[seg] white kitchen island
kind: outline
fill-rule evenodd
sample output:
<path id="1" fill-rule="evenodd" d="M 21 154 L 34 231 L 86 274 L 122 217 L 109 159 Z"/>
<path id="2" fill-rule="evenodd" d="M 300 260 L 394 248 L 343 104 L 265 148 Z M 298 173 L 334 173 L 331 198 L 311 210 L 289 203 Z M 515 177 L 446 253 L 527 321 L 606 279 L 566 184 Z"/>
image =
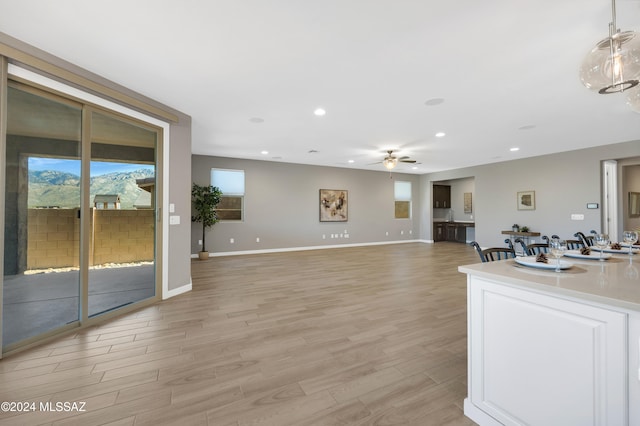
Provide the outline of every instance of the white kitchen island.
<path id="1" fill-rule="evenodd" d="M 574 266 L 560 273 L 517 265 L 514 260 L 460 266 L 459 271 L 467 274 L 468 314 L 468 395 L 464 402 L 464 414 L 480 425 L 584 426 L 589 425 L 640 425 L 640 254 L 630 258 L 617 255 L 605 262 L 564 258 Z"/>

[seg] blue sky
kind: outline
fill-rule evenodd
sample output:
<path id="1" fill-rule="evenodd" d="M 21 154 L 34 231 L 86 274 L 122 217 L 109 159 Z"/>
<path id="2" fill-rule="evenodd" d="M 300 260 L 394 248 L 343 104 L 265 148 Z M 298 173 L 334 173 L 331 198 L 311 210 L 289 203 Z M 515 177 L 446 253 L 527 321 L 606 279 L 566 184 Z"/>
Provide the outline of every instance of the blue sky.
<path id="1" fill-rule="evenodd" d="M 59 171 L 73 174 L 79 176 L 80 174 L 80 160 L 74 160 L 55 158 L 29 157 L 29 170 L 37 171 L 50 170 Z M 91 161 L 91 173 L 92 177 L 115 172 L 128 172 L 141 169 L 147 169 L 154 170 L 153 166 L 146 164 L 118 163 L 110 162 L 99 162 Z"/>

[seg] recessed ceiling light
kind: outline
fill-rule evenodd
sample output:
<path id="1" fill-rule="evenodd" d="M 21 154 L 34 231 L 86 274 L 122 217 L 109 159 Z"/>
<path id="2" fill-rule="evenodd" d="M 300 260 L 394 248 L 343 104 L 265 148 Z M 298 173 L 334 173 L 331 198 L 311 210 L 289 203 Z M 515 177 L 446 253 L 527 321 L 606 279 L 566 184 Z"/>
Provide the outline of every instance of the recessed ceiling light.
<path id="1" fill-rule="evenodd" d="M 352 160 L 348 160 L 348 163 L 353 163 L 356 161 Z"/>
<path id="2" fill-rule="evenodd" d="M 514 152 L 518 151 L 521 149 L 518 147 L 513 147 L 509 149 L 511 150 L 509 151 Z"/>
<path id="3" fill-rule="evenodd" d="M 439 138 L 446 136 L 445 135 L 447 134 L 444 132 L 439 132 L 434 135 Z"/>
<path id="4" fill-rule="evenodd" d="M 435 106 L 444 103 L 444 99 L 442 98 L 434 98 L 427 100 L 425 103 L 425 105 L 430 106 Z"/>
<path id="5" fill-rule="evenodd" d="M 250 122 L 258 124 L 261 123 L 263 123 L 265 120 L 259 117 L 253 117 L 249 119 Z"/>
<path id="6" fill-rule="evenodd" d="M 324 116 L 326 113 L 326 111 L 322 108 L 319 107 L 314 110 L 314 115 L 319 116 Z"/>
<path id="7" fill-rule="evenodd" d="M 264 150 L 260 152 L 262 153 L 261 154 L 265 155 L 269 154 L 269 152 L 265 150 Z"/>
<path id="8" fill-rule="evenodd" d="M 417 166 L 413 166 L 412 169 L 414 170 L 418 170 L 418 167 Z"/>

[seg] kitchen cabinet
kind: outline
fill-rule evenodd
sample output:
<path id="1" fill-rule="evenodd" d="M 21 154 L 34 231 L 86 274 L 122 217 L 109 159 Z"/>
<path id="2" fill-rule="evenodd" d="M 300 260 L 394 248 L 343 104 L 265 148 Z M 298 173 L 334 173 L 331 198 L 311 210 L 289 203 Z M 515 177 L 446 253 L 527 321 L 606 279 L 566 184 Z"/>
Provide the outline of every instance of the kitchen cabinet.
<path id="1" fill-rule="evenodd" d="M 453 236 L 453 241 L 464 243 L 466 243 L 466 234 L 467 226 L 469 225 L 463 224 L 456 224 L 455 227 L 455 232 Z"/>
<path id="2" fill-rule="evenodd" d="M 440 223 L 434 223 L 433 230 L 433 236 L 434 242 L 445 241 L 447 240 L 447 224 L 443 222 L 438 222 Z"/>
<path id="3" fill-rule="evenodd" d="M 468 395 L 464 402 L 464 413 L 480 425 L 546 425 L 553 424 L 570 426 L 595 425 L 638 425 L 640 421 L 638 362 L 640 334 L 640 298 L 637 291 L 638 277 L 628 273 L 630 263 L 622 262 L 603 265 L 590 263 L 580 264 L 580 279 L 570 273 L 543 275 L 535 271 L 529 274 L 513 267 L 513 261 L 500 261 L 458 267 L 461 272 L 467 273 L 468 333 Z M 603 273 L 608 279 L 607 287 L 602 285 Z"/>
<path id="4" fill-rule="evenodd" d="M 433 208 L 451 208 L 451 186 L 447 185 L 433 185 Z"/>
<path id="5" fill-rule="evenodd" d="M 434 222 L 433 227 L 433 236 L 434 242 L 444 241 L 448 241 L 466 243 L 466 231 L 468 227 L 473 227 L 474 223 L 463 222 L 465 223 L 455 222 Z"/>

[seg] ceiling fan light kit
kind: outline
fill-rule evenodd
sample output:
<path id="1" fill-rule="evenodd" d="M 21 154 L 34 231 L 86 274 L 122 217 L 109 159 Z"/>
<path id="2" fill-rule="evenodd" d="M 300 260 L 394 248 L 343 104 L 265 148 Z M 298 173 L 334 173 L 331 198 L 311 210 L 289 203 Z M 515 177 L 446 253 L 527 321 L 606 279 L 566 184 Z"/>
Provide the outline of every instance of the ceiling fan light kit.
<path id="1" fill-rule="evenodd" d="M 583 84 L 588 88 L 602 94 L 620 93 L 631 89 L 626 102 L 631 105 L 634 111 L 640 112 L 639 88 L 635 88 L 640 83 L 640 36 L 634 31 L 621 31 L 616 26 L 616 13 L 615 0 L 612 0 L 612 20 L 609 24 L 609 36 L 598 42 L 585 58 L 580 69 L 580 77 Z"/>
<path id="2" fill-rule="evenodd" d="M 389 171 L 393 169 L 397 166 L 398 162 L 409 163 L 416 163 L 416 161 L 411 159 L 407 156 L 403 156 L 399 158 L 393 155 L 394 150 L 388 150 L 387 155 L 382 162 L 385 168 Z M 378 162 L 373 164 L 379 164 Z"/>
<path id="3" fill-rule="evenodd" d="M 383 160 L 383 164 L 386 169 L 391 170 L 396 167 L 397 163 L 397 159 L 394 157 L 388 157 Z"/>

